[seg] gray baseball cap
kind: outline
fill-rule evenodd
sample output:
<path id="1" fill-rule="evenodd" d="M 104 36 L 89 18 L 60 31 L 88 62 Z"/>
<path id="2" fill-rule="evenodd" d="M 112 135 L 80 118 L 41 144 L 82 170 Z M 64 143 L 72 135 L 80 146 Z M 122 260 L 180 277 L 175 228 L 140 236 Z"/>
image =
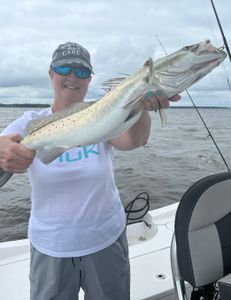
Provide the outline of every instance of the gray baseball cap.
<path id="1" fill-rule="evenodd" d="M 79 63 L 91 69 L 91 70 L 93 74 L 93 70 L 90 59 L 90 55 L 87 49 L 77 43 L 71 42 L 67 42 L 64 44 L 59 45 L 57 49 L 54 52 L 52 56 L 52 61 L 50 67 L 53 67 L 59 65 L 74 63 Z"/>

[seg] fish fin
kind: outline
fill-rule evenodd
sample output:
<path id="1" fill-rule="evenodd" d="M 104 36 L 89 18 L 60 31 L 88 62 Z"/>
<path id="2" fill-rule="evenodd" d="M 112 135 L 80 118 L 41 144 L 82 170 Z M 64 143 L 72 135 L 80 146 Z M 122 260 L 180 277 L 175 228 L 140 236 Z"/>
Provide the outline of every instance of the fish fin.
<path id="1" fill-rule="evenodd" d="M 152 58 L 150 58 L 145 62 L 144 67 L 149 67 L 149 72 L 146 78 L 145 77 L 145 81 L 147 82 L 147 84 L 151 85 L 153 80 L 154 67 L 154 63 Z"/>
<path id="2" fill-rule="evenodd" d="M 161 121 L 162 127 L 167 124 L 167 115 L 164 109 L 162 108 L 161 108 L 158 110 Z"/>
<path id="3" fill-rule="evenodd" d="M 148 83 L 150 86 L 153 80 L 152 76 L 153 78 L 154 67 L 154 63 L 152 58 L 149 58 L 148 62 L 149 68 L 148 79 Z"/>
<path id="4" fill-rule="evenodd" d="M 54 113 L 46 117 L 38 118 L 34 120 L 29 121 L 26 127 L 26 130 L 28 134 L 31 134 L 41 128 L 53 122 L 83 110 L 89 107 L 97 101 L 93 101 L 89 102 L 75 103 L 64 109 L 60 111 Z"/>
<path id="5" fill-rule="evenodd" d="M 132 100 L 127 103 L 122 107 L 125 108 L 130 108 L 135 107 L 133 106 L 139 102 L 143 102 L 144 98 L 144 97 L 146 94 L 147 93 L 142 93 L 137 96 L 138 97 L 132 98 Z"/>
<path id="6" fill-rule="evenodd" d="M 4 171 L 4 170 L 0 168 L 0 187 L 1 187 L 11 178 L 14 173 L 8 172 L 9 171 Z"/>
<path id="7" fill-rule="evenodd" d="M 134 107 L 134 109 L 132 109 L 129 113 L 127 117 L 124 121 L 124 123 L 128 122 L 136 117 L 140 112 L 140 108 L 138 107 Z"/>
<path id="8" fill-rule="evenodd" d="M 108 92 L 118 85 L 128 77 L 117 77 L 119 78 L 114 78 L 107 80 L 104 82 L 102 84 L 103 87 L 101 88 L 103 89 L 107 92 Z"/>
<path id="9" fill-rule="evenodd" d="M 153 59 L 151 58 L 148 59 L 150 60 L 147 60 L 144 66 L 145 67 L 149 67 L 149 72 L 146 78 L 145 79 L 149 85 L 151 85 L 153 80 L 154 65 Z M 133 98 L 127 103 L 122 107 L 124 108 L 129 108 L 133 106 L 137 103 L 143 101 L 145 96 L 147 92 L 147 91 L 140 93 L 137 97 Z"/>
<path id="10" fill-rule="evenodd" d="M 68 150 L 67 148 L 63 148 L 59 147 L 60 148 L 55 148 L 47 147 L 47 148 L 37 151 L 37 152 L 36 156 L 46 165 L 50 163 L 58 157 L 63 153 Z"/>

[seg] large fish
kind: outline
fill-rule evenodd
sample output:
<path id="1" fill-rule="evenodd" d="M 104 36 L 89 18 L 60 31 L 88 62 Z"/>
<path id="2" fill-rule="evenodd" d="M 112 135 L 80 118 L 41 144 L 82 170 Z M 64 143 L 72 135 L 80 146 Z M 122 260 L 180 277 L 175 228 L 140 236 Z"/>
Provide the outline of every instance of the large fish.
<path id="1" fill-rule="evenodd" d="M 37 151 L 37 155 L 43 163 L 48 164 L 68 149 L 73 147 L 94 144 L 100 142 L 109 140 L 131 127 L 140 117 L 144 109 L 144 97 L 147 92 L 160 90 L 169 98 L 180 93 L 189 87 L 210 72 L 224 60 L 226 56 L 225 52 L 213 46 L 208 39 L 207 41 L 184 47 L 180 50 L 154 62 L 151 58 L 142 68 L 132 75 L 129 76 L 120 83 L 99 100 L 93 103 L 77 103 L 44 119 L 32 121 L 28 125 L 28 133 L 19 143 L 30 149 Z M 0 169 L 0 187 L 4 185 L 13 174 Z"/>

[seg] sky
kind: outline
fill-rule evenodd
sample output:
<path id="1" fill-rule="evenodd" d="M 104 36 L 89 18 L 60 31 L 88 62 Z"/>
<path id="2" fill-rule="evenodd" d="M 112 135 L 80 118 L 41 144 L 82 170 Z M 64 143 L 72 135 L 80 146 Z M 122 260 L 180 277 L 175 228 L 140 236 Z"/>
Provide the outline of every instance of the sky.
<path id="1" fill-rule="evenodd" d="M 95 74 L 91 82 L 87 95 L 87 99 L 97 99 L 103 95 L 102 82 L 108 79 L 120 76 L 119 72 L 131 74 L 140 68 L 149 57 L 155 59 L 165 56 L 162 44 L 167 52 L 171 53 L 178 50 L 184 46 L 210 39 L 213 45 L 221 47 L 223 42 L 211 4 L 210 0 L 64 0 L 1 0 L 0 19 L 0 103 L 52 103 L 54 96 L 48 72 L 52 54 L 58 45 L 69 41 L 79 43 L 88 49 L 91 54 Z M 226 79 L 231 80 L 231 63 L 227 58 L 224 63 L 210 73 L 189 89 L 195 103 L 199 106 L 231 106 L 231 93 Z M 214 0 L 215 5 L 228 43 L 231 49 L 231 20 L 230 16 L 231 6 L 230 0 Z M 192 105 L 186 93 L 182 93 L 182 100 L 176 105 Z"/>

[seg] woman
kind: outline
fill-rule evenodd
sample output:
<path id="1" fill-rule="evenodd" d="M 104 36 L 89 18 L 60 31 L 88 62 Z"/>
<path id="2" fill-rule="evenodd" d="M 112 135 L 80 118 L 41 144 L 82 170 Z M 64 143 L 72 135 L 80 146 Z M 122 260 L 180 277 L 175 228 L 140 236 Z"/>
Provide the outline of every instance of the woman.
<path id="1" fill-rule="evenodd" d="M 131 150 L 146 144 L 150 133 L 151 120 L 147 110 L 155 110 L 169 106 L 169 100 L 159 92 L 155 95 L 151 95 L 145 102 L 145 110 L 138 121 L 128 130 L 119 136 L 106 142 L 88 146 L 72 148 L 48 165 L 44 165 L 35 155 L 34 151 L 28 149 L 18 143 L 26 133 L 26 126 L 29 121 L 41 117 L 45 117 L 77 102 L 83 102 L 86 95 L 93 71 L 89 52 L 79 44 L 69 42 L 58 46 L 53 55 L 49 73 L 54 91 L 54 101 L 52 107 L 37 111 L 25 112 L 23 116 L 13 122 L 0 134 L 0 167 L 6 171 L 17 173 L 28 171 L 32 190 L 31 195 L 32 205 L 28 233 L 31 244 L 31 261 L 30 268 L 31 300 L 71 300 L 78 299 L 78 293 L 81 286 L 84 291 L 86 300 L 130 300 L 130 275 L 127 243 L 125 230 L 126 224 L 125 215 L 115 183 L 112 162 L 112 147 L 122 150 Z M 170 100 L 177 101 L 181 97 L 177 95 Z"/>

